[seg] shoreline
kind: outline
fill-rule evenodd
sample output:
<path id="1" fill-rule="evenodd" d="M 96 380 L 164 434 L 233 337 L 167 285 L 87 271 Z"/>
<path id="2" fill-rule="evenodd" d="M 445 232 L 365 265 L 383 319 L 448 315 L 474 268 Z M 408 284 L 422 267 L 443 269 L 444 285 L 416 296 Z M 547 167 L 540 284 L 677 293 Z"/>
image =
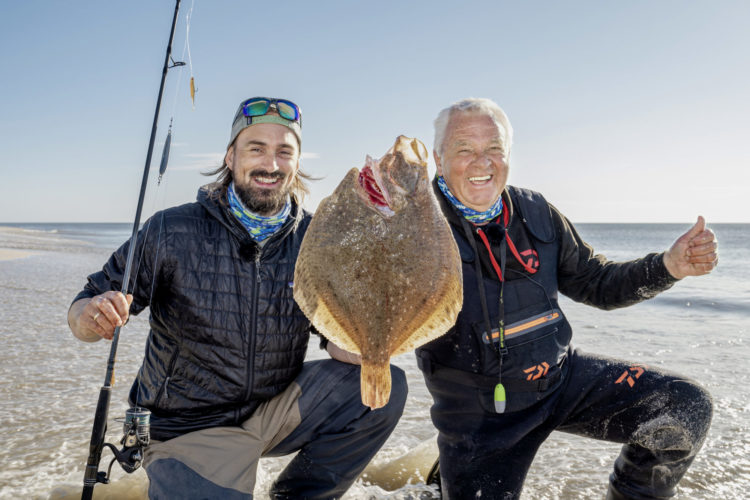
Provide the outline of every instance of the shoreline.
<path id="1" fill-rule="evenodd" d="M 58 232 L 55 228 L 35 229 L 0 225 L 0 261 L 24 258 L 35 255 L 42 251 L 57 251 L 67 247 L 93 247 L 92 242 L 77 238 L 73 235 Z"/>
<path id="2" fill-rule="evenodd" d="M 35 255 L 35 252 L 14 249 L 6 248 L 0 248 L 0 261 L 14 260 L 26 258 L 30 256 Z"/>

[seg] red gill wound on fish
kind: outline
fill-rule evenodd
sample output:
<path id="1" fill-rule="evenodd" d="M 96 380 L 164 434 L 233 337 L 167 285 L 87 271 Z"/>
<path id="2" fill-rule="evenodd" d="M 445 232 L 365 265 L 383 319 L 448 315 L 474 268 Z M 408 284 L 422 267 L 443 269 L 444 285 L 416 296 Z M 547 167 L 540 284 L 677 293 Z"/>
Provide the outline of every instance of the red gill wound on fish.
<path id="1" fill-rule="evenodd" d="M 375 205 L 384 207 L 388 206 L 388 203 L 374 176 L 373 171 L 369 165 L 362 168 L 359 175 L 359 184 L 364 189 L 368 196 L 370 201 Z"/>

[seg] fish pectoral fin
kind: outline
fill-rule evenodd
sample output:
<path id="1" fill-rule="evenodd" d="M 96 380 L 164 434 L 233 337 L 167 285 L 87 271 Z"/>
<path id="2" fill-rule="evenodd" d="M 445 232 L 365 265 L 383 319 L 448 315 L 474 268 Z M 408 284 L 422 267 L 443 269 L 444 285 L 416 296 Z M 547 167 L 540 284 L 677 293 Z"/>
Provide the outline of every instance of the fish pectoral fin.
<path id="1" fill-rule="evenodd" d="M 367 362 L 363 360 L 361 366 L 361 395 L 362 403 L 374 410 L 385 406 L 389 401 L 391 389 L 391 382 L 390 365 L 387 361 L 385 364 L 375 364 Z"/>
<path id="2" fill-rule="evenodd" d="M 447 283 L 444 287 L 436 288 L 434 296 L 439 297 L 437 301 L 429 303 L 426 309 L 427 314 L 415 314 L 413 320 L 402 331 L 413 332 L 407 337 L 389 354 L 393 357 L 408 352 L 447 333 L 455 324 L 463 303 L 463 285 L 461 279 Z"/>
<path id="3" fill-rule="evenodd" d="M 360 348 L 354 340 L 349 335 L 346 328 L 338 321 L 334 315 L 322 300 L 318 300 L 313 316 L 309 319 L 320 333 L 339 347 L 349 352 L 356 354 L 361 354 Z"/>
<path id="4" fill-rule="evenodd" d="M 430 317 L 419 327 L 391 353 L 391 356 L 395 356 L 409 352 L 445 334 L 452 328 L 455 323 L 460 305 L 456 310 L 455 314 L 446 315 L 442 312 L 434 314 Z"/>

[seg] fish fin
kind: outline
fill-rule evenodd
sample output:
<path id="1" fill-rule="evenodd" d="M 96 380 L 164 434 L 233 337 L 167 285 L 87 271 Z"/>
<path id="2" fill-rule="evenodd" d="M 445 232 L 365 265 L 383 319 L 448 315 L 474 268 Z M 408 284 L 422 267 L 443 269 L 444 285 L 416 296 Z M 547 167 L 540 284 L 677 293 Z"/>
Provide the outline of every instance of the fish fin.
<path id="1" fill-rule="evenodd" d="M 322 300 L 318 300 L 313 315 L 309 318 L 318 331 L 329 340 L 344 350 L 357 354 L 361 354 L 360 348 L 351 338 L 346 328 L 337 321 L 336 316 L 333 314 Z"/>
<path id="2" fill-rule="evenodd" d="M 421 268 L 422 275 L 430 285 L 422 289 L 430 291 L 427 296 L 422 295 L 423 301 L 403 324 L 398 325 L 398 332 L 413 332 L 390 351 L 390 357 L 409 352 L 447 333 L 455 324 L 463 303 L 463 284 L 460 254 L 447 222 L 444 217 L 435 222 L 444 230 L 434 234 L 437 260 L 441 264 L 427 269 Z M 415 303 L 420 303 L 420 299 L 414 290 L 413 297 Z"/>
<path id="3" fill-rule="evenodd" d="M 391 381 L 390 366 L 388 362 L 384 364 L 377 364 L 369 363 L 363 360 L 361 366 L 361 395 L 362 403 L 374 410 L 385 406 L 389 400 L 391 389 Z"/>
<path id="4" fill-rule="evenodd" d="M 317 281 L 310 276 L 320 276 L 319 270 L 314 265 L 305 259 L 307 246 L 311 244 L 306 234 L 301 247 L 295 270 L 293 296 L 300 308 L 317 330 L 327 339 L 346 351 L 356 354 L 361 354 L 360 348 L 351 336 L 357 332 L 349 319 L 349 315 L 334 302 L 329 305 L 322 298 L 316 285 Z M 315 224 L 315 219 L 311 224 Z"/>
<path id="5" fill-rule="evenodd" d="M 463 285 L 461 279 L 447 284 L 442 290 L 436 290 L 433 296 L 440 299 L 433 304 L 429 304 L 433 314 L 427 317 L 418 315 L 419 319 L 424 318 L 421 323 L 412 323 L 406 327 L 408 332 L 410 330 L 414 332 L 392 351 L 391 356 L 396 356 L 413 350 L 445 334 L 454 326 L 463 303 Z"/>

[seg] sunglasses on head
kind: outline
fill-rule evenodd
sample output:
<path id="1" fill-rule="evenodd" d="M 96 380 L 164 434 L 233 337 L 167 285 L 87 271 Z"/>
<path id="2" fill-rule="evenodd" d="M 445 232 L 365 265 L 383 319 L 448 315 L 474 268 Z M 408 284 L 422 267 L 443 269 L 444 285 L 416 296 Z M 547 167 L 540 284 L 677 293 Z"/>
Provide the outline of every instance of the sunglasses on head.
<path id="1" fill-rule="evenodd" d="M 271 107 L 275 108 L 276 112 L 284 119 L 301 123 L 301 113 L 300 109 L 297 105 L 290 101 L 282 99 L 276 99 L 261 97 L 257 97 L 246 100 L 243 104 L 242 109 L 244 115 L 248 117 L 254 117 L 266 115 Z"/>

